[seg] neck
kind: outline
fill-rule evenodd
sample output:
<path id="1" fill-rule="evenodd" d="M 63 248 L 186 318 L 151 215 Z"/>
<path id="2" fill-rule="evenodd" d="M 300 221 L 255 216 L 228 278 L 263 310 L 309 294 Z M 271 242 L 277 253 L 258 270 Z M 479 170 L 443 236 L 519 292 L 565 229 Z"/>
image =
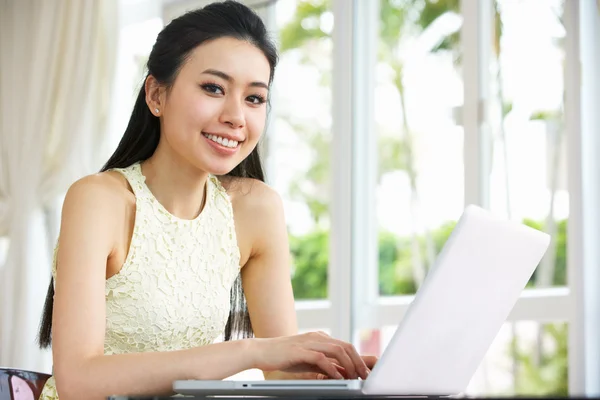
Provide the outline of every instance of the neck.
<path id="1" fill-rule="evenodd" d="M 156 199 L 173 215 L 182 219 L 194 219 L 200 214 L 204 205 L 205 189 L 209 173 L 199 170 L 183 160 L 178 160 L 173 157 L 165 157 L 164 153 L 158 150 L 152 156 L 141 164 L 142 172 L 146 179 L 146 184 Z"/>

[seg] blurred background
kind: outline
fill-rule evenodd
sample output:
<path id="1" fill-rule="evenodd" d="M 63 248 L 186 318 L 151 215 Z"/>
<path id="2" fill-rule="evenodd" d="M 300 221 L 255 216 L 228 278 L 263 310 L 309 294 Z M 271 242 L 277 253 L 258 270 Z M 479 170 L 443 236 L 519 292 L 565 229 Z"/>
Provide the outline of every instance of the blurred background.
<path id="1" fill-rule="evenodd" d="M 600 238 L 600 163 L 600 118 L 594 114 L 600 97 L 600 15 L 596 0 L 246 0 L 263 18 L 278 45 L 281 60 L 275 76 L 269 126 L 261 144 L 268 181 L 283 197 L 291 244 L 293 285 L 301 331 L 321 330 L 354 343 L 362 353 L 381 354 L 466 204 L 474 203 L 552 234 L 551 246 L 469 385 L 468 395 L 556 395 L 600 393 L 600 297 L 600 253 L 595 249 Z M 98 170 L 116 147 L 128 121 L 135 94 L 142 83 L 147 57 L 160 29 L 178 15 L 211 2 L 206 0 L 93 0 L 81 2 L 1 0 L 0 21 L 0 366 L 50 372 L 51 353 L 37 351 L 34 342 L 48 282 L 64 192 L 75 179 Z M 248 371 L 231 378 L 262 379 L 259 371 Z"/>

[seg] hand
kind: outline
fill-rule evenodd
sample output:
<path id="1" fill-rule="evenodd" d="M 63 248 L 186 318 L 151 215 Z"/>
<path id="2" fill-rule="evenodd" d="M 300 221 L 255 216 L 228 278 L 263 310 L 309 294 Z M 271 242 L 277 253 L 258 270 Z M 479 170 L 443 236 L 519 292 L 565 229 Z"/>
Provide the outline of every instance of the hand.
<path id="1" fill-rule="evenodd" d="M 378 357 L 370 355 L 361 355 L 361 357 L 368 369 L 367 371 L 367 375 L 370 374 L 371 370 L 373 369 L 375 365 L 378 360 Z M 320 374 L 312 374 L 316 376 L 312 377 L 308 377 L 304 379 L 329 379 L 326 375 Z M 350 379 L 345 370 L 342 369 L 340 372 L 344 377 L 346 379 Z"/>
<path id="2" fill-rule="evenodd" d="M 300 372 L 296 373 L 277 371 L 273 371 L 271 372 L 264 372 L 265 379 L 272 380 L 325 380 L 330 379 L 327 375 L 317 372 Z M 369 373 L 371 372 L 378 360 L 378 357 L 369 355 L 361 355 L 361 357 L 369 369 Z M 341 366 L 337 366 L 339 372 L 343 375 L 345 379 L 349 378 L 344 370 Z"/>
<path id="3" fill-rule="evenodd" d="M 366 379 L 369 368 L 363 359 L 357 352 L 353 345 L 333 338 L 323 332 L 313 332 L 305 334 L 283 337 L 263 339 L 253 339 L 254 347 L 253 355 L 254 359 L 253 366 L 266 372 L 275 371 L 282 371 L 288 373 L 306 373 L 321 374 L 325 377 L 335 379 L 355 379 L 359 378 Z"/>

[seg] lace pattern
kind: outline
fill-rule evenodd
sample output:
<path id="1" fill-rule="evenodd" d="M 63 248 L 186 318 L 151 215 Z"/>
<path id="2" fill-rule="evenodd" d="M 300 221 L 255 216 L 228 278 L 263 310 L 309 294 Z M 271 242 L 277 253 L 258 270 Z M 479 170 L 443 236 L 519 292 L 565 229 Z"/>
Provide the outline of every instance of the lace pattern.
<path id="1" fill-rule="evenodd" d="M 171 215 L 151 193 L 145 182 L 140 165 L 137 163 L 125 169 L 115 169 L 126 177 L 136 196 L 136 216 L 129 252 L 120 272 L 107 280 L 105 289 L 106 309 L 106 325 L 104 351 L 105 355 L 139 352 L 180 350 L 209 344 L 223 333 L 230 309 L 230 290 L 239 272 L 240 255 L 236 236 L 231 202 L 228 195 L 216 177 L 210 176 L 207 182 L 205 207 L 195 220 L 184 220 Z M 40 399 L 57 400 L 53 378 L 50 378 Z M 52 273 L 56 276 L 56 250 Z"/>

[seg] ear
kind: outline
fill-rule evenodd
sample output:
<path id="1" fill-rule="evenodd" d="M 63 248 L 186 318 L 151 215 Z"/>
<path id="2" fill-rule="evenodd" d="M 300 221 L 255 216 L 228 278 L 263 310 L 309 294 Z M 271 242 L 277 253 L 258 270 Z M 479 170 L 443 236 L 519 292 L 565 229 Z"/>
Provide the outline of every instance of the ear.
<path id="1" fill-rule="evenodd" d="M 145 81 L 146 102 L 152 114 L 158 117 L 162 114 L 165 103 L 164 92 L 164 88 L 152 75 L 148 75 Z"/>

